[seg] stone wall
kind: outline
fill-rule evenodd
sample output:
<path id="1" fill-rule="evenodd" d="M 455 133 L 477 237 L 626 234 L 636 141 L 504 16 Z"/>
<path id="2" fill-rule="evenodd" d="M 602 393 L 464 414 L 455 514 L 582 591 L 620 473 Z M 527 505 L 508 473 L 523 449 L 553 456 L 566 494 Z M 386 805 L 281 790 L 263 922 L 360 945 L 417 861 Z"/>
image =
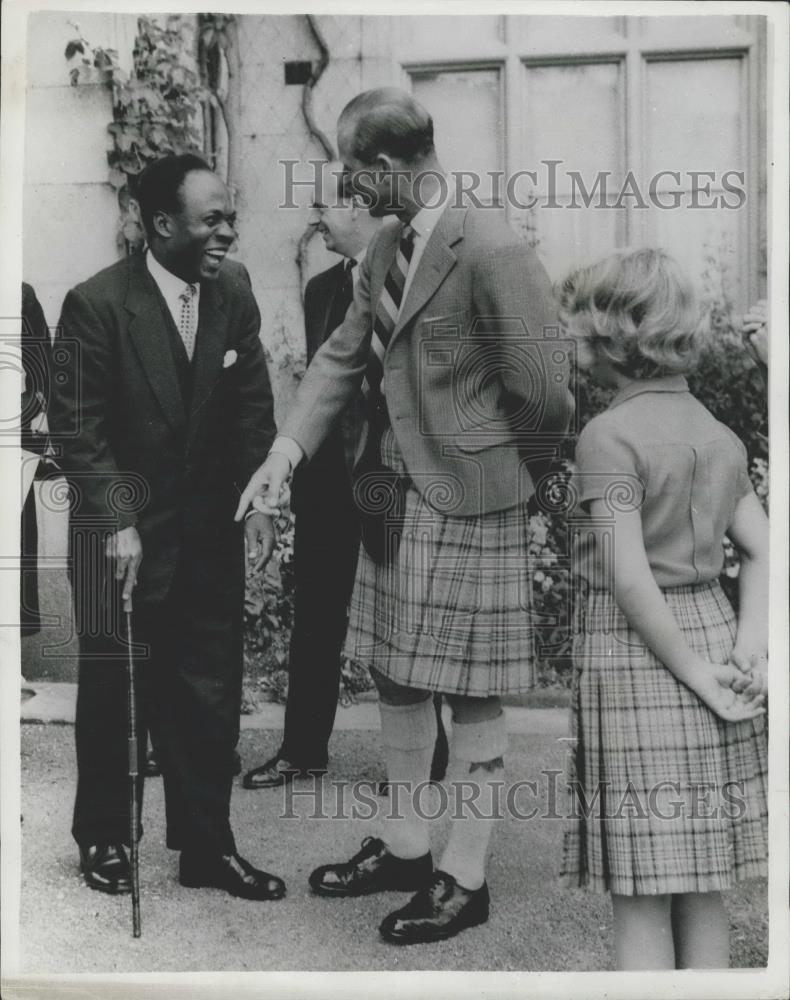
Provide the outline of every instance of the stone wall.
<path id="1" fill-rule="evenodd" d="M 325 158 L 320 143 L 310 135 L 301 108 L 303 87 L 284 83 L 284 64 L 288 61 L 318 60 L 320 53 L 304 16 L 244 16 L 239 34 L 242 69 L 242 109 L 239 190 L 240 243 L 238 256 L 249 268 L 262 316 L 262 338 L 271 358 L 270 368 L 281 415 L 294 386 L 290 361 L 304 353 L 300 276 L 296 261 L 299 240 L 309 219 L 310 189 L 297 187 L 293 198 L 299 208 L 282 209 L 285 179 L 284 159 L 306 161 Z M 330 53 L 330 61 L 314 92 L 313 110 L 316 122 L 336 148 L 335 126 L 340 109 L 356 94 L 369 87 L 397 83 L 399 74 L 389 46 L 391 19 L 387 17 L 316 17 Z M 319 236 L 310 242 L 304 273 L 308 277 L 338 260 L 325 250 Z M 293 169 L 296 179 L 309 180 L 314 171 L 305 163 Z"/>
<path id="2" fill-rule="evenodd" d="M 46 11 L 31 14 L 28 23 L 25 161 L 23 214 L 23 278 L 34 286 L 50 326 L 56 324 L 66 290 L 118 258 L 116 198 L 107 181 L 108 168 L 106 154 L 112 143 L 106 128 L 112 119 L 110 90 L 94 83 L 71 87 L 64 49 L 78 33 L 68 22 L 77 20 L 83 36 L 95 46 L 117 48 L 122 65 L 130 65 L 136 18 L 130 15 Z"/>

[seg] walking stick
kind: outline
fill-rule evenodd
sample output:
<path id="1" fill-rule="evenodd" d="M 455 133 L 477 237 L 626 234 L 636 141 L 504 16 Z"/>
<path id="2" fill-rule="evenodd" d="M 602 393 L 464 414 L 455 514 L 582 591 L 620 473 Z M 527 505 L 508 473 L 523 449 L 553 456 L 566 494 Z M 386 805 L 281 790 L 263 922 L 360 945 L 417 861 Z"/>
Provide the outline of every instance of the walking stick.
<path id="1" fill-rule="evenodd" d="M 139 820 L 138 793 L 139 770 L 138 765 L 137 720 L 135 684 L 135 668 L 132 650 L 133 637 L 132 626 L 132 602 L 130 596 L 123 601 L 126 620 L 127 654 L 127 729 L 129 780 L 130 852 L 133 936 L 138 939 L 141 935 L 138 835 Z"/>

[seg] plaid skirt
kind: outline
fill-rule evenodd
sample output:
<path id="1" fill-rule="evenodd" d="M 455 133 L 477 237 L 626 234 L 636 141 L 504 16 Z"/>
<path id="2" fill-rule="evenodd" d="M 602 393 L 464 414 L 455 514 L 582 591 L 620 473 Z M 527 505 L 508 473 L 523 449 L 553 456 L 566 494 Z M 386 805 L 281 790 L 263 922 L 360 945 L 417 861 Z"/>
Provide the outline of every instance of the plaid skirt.
<path id="1" fill-rule="evenodd" d="M 434 511 L 411 484 L 407 491 L 403 532 L 396 560 L 380 566 L 361 547 L 352 599 L 344 654 L 351 660 L 376 669 L 396 683 L 415 688 L 478 697 L 528 690 L 534 683 L 534 624 L 532 620 L 532 576 L 528 551 L 529 521 L 525 505 L 474 517 L 451 517 Z M 394 435 L 389 428 L 382 439 L 382 461 L 396 471 L 406 473 Z"/>
<path id="2" fill-rule="evenodd" d="M 628 624 L 608 591 L 591 591 L 579 605 L 574 647 L 575 665 L 572 712 L 572 738 L 568 758 L 568 826 L 565 832 L 561 879 L 565 885 L 625 895 L 707 892 L 728 889 L 736 880 L 767 875 L 767 728 L 763 717 L 738 723 L 721 721 L 654 656 Z M 736 617 L 718 582 L 664 590 L 664 596 L 690 648 L 713 662 L 725 662 L 734 642 Z"/>

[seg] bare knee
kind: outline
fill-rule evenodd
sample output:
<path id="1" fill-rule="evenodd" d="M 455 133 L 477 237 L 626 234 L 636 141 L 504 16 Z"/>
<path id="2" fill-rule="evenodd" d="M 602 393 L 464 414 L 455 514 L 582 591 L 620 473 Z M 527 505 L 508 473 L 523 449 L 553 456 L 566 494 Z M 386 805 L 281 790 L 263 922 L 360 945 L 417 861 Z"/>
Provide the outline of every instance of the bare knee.
<path id="1" fill-rule="evenodd" d="M 370 672 L 377 689 L 380 701 L 387 705 L 399 706 L 415 704 L 431 698 L 431 693 L 425 690 L 413 688 L 398 684 L 387 677 L 375 668 L 371 667 Z"/>

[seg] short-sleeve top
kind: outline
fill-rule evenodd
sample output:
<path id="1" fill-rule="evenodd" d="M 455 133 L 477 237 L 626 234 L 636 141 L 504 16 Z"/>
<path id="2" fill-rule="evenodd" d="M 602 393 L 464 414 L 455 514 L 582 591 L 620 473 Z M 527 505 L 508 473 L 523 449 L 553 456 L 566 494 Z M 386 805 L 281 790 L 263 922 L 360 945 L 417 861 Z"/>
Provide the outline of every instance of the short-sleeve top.
<path id="1" fill-rule="evenodd" d="M 724 562 L 723 540 L 739 501 L 752 490 L 747 468 L 746 449 L 737 436 L 690 394 L 685 377 L 670 376 L 631 383 L 616 394 L 607 410 L 590 421 L 579 435 L 576 451 L 576 469 L 570 482 L 575 503 L 572 521 L 572 569 L 596 589 L 610 589 L 611 563 L 589 530 L 589 500 L 603 499 L 613 515 L 619 510 L 639 508 L 647 558 L 658 585 L 667 588 L 716 580 Z M 613 535 L 605 534 L 612 540 L 601 545 L 617 544 Z"/>

